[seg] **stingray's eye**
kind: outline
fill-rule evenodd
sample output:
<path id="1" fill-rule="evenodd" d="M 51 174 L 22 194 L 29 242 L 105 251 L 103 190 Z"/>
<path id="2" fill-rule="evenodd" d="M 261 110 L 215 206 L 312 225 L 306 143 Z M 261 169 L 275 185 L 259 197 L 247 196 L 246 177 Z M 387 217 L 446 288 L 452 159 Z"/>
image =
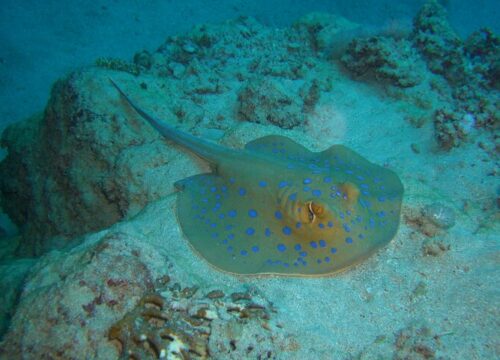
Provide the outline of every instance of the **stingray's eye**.
<path id="1" fill-rule="evenodd" d="M 314 222 L 316 216 L 313 209 L 313 204 L 312 202 L 308 202 L 307 205 L 308 212 L 308 216 L 309 220 L 311 223 Z"/>
<path id="2" fill-rule="evenodd" d="M 322 205 L 312 202 L 311 201 L 311 206 L 312 210 L 315 215 L 319 216 L 323 215 L 324 211 L 324 207 Z"/>
<path id="3" fill-rule="evenodd" d="M 311 223 L 314 222 L 317 216 L 321 216 L 324 212 L 324 207 L 311 201 L 307 203 L 308 213 L 309 220 Z"/>

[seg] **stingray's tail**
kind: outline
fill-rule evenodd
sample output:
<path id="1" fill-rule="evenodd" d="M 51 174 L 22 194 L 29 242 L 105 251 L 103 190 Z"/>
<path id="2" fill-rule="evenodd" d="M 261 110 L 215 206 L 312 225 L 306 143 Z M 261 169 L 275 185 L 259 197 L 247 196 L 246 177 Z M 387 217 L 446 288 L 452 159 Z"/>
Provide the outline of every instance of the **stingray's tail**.
<path id="1" fill-rule="evenodd" d="M 142 117 L 146 120 L 156 129 L 164 136 L 173 141 L 177 141 L 178 136 L 179 132 L 172 127 L 167 125 L 163 122 L 156 119 L 154 117 L 143 110 L 131 100 L 117 84 L 110 78 L 109 79 L 112 84 L 132 108 Z"/>
<path id="2" fill-rule="evenodd" d="M 197 155 L 212 163 L 216 163 L 223 149 L 217 145 L 178 130 L 153 117 L 142 109 L 132 101 L 114 81 L 110 77 L 109 79 L 112 84 L 132 108 L 143 118 L 147 121 L 160 133 L 169 140 L 183 146 Z"/>

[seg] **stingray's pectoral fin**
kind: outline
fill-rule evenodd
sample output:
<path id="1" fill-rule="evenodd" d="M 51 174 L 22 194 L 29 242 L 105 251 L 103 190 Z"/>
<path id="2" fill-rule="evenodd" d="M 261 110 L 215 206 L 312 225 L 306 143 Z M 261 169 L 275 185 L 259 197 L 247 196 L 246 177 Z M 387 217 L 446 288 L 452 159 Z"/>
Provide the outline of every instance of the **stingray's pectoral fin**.
<path id="1" fill-rule="evenodd" d="M 201 175 L 197 175 L 182 179 L 175 182 L 174 181 L 174 186 L 176 190 L 181 191 L 185 190 L 189 185 L 193 185 L 197 180 L 200 176 L 210 176 L 213 174 L 199 174 Z"/>

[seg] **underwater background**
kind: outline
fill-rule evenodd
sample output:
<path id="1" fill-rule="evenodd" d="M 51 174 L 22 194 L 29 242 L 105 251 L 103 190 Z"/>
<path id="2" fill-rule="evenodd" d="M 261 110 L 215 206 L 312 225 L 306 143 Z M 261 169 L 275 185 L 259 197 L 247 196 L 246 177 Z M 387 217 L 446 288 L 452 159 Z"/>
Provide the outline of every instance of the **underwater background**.
<path id="1" fill-rule="evenodd" d="M 500 22 L 498 1 L 195 1 L 4 1 L 0 9 L 0 211 L 0 359 L 491 359 L 500 358 L 499 219 Z M 157 126 L 148 113 L 166 124 Z"/>

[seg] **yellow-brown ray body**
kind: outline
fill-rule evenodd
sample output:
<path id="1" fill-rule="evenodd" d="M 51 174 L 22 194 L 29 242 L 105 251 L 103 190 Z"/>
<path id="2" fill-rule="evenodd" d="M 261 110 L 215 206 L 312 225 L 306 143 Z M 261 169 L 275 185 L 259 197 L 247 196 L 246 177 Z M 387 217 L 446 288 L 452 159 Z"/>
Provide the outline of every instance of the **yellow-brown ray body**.
<path id="1" fill-rule="evenodd" d="M 175 183 L 180 191 L 177 202 L 178 218 L 183 231 L 189 242 L 199 255 L 221 270 L 237 274 L 315 276 L 327 275 L 343 270 L 367 257 L 394 237 L 399 224 L 403 187 L 397 175 L 389 170 L 371 163 L 353 151 L 341 145 L 334 145 L 322 152 L 314 153 L 286 137 L 268 136 L 249 142 L 243 150 L 228 149 L 179 131 L 150 116 L 136 105 L 113 83 L 134 109 L 168 139 L 184 147 L 212 164 L 214 172 L 194 176 Z"/>

